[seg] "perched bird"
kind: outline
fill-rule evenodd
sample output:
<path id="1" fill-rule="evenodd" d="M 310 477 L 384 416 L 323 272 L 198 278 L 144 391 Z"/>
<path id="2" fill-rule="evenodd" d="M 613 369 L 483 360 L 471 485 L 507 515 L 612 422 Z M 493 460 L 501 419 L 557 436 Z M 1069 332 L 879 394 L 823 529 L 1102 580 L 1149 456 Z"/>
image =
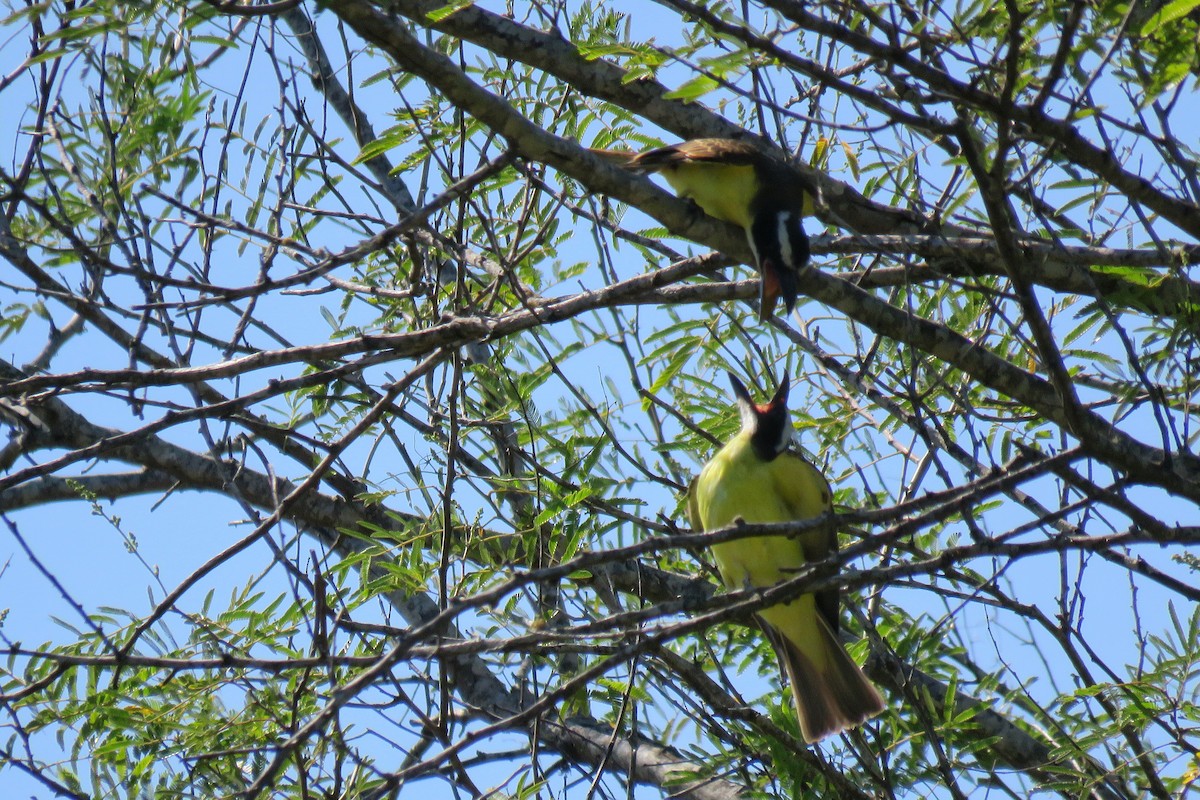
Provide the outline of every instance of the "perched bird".
<path id="1" fill-rule="evenodd" d="M 734 374 L 729 374 L 742 421 L 741 431 L 712 457 L 688 489 L 688 512 L 693 529 L 709 531 L 739 523 L 768 523 L 808 520 L 831 511 L 831 490 L 821 472 L 788 446 L 792 444 L 792 427 L 786 405 L 790 382 L 786 375 L 769 404 L 755 405 L 746 388 Z M 884 710 L 883 699 L 838 640 L 839 593 L 836 588 L 803 595 L 792 601 L 771 606 L 756 613 L 758 623 L 776 651 L 789 680 L 804 741 L 813 742 L 859 724 Z M 729 590 L 772 586 L 793 576 L 804 564 L 822 560 L 837 550 L 836 533 L 831 524 L 794 537 L 751 537 L 722 542 L 711 547 L 723 581 Z"/>
<path id="2" fill-rule="evenodd" d="M 708 215 L 741 227 L 745 231 L 761 277 L 759 318 L 764 321 L 772 317 L 777 299 L 782 297 L 789 314 L 793 309 L 798 295 L 799 275 L 809 258 L 809 242 L 801 223 L 802 217 L 813 212 L 812 198 L 804 191 L 805 179 L 786 161 L 747 140 L 704 138 L 658 148 L 637 154 L 605 150 L 592 150 L 597 154 L 641 174 L 660 173 L 680 197 L 691 199 Z"/>

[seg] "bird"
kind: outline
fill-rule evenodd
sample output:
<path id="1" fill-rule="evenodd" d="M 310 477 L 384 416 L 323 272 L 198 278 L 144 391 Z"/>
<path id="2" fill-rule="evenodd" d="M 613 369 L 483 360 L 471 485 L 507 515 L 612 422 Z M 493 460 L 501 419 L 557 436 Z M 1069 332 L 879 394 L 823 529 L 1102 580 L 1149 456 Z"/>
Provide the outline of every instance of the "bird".
<path id="1" fill-rule="evenodd" d="M 773 523 L 816 519 L 833 511 L 831 488 L 822 473 L 793 449 L 793 431 L 787 406 L 790 382 L 786 373 L 772 399 L 765 405 L 755 405 L 745 385 L 732 373 L 728 373 L 741 419 L 741 430 L 710 459 L 688 488 L 687 509 L 692 528 L 707 532 L 743 523 Z M 802 595 L 790 602 L 775 604 L 757 612 L 755 620 L 775 650 L 789 681 L 803 739 L 809 744 L 858 725 L 883 711 L 884 699 L 841 644 L 837 634 L 839 626 L 839 590 L 832 588 Z M 733 591 L 753 587 L 769 587 L 791 577 L 806 564 L 823 560 L 837 551 L 836 532 L 831 524 L 825 524 L 794 537 L 771 536 L 740 538 L 712 545 L 711 551 L 726 589 Z"/>
<path id="2" fill-rule="evenodd" d="M 782 298 L 789 315 L 794 308 L 799 291 L 799 277 L 810 256 L 809 241 L 802 225 L 802 217 L 814 211 L 812 195 L 805 191 L 806 180 L 788 161 L 751 141 L 725 138 L 699 138 L 638 153 L 597 149 L 591 151 L 638 174 L 661 174 L 679 196 L 693 200 L 707 215 L 741 227 L 745 232 L 761 277 L 759 319 L 764 322 L 772 317 L 778 298 Z"/>

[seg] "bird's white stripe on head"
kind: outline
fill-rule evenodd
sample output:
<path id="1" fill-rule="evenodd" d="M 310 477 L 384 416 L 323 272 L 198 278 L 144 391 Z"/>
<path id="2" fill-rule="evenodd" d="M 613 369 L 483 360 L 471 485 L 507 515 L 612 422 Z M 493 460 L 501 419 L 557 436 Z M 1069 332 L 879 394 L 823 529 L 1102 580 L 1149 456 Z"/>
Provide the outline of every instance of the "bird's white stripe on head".
<path id="1" fill-rule="evenodd" d="M 789 418 L 782 427 L 780 431 L 780 437 L 776 445 L 776 453 L 781 454 L 787 450 L 792 444 L 794 440 L 794 429 Z"/>
<path id="2" fill-rule="evenodd" d="M 757 414 L 753 404 L 738 396 L 737 404 L 741 420 L 742 429 L 751 431 L 752 432 L 757 429 Z"/>
<path id="3" fill-rule="evenodd" d="M 791 212 L 787 211 L 780 211 L 777 216 L 777 233 L 780 249 L 782 265 L 786 268 L 793 268 L 795 265 L 791 236 L 789 235 L 788 224 Z"/>

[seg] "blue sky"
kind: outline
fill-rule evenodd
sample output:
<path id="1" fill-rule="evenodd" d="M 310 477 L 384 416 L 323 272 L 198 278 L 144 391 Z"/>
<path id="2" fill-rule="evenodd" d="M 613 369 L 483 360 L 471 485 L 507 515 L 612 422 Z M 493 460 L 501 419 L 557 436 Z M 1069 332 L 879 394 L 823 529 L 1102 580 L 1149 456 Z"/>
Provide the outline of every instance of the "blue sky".
<path id="1" fill-rule="evenodd" d="M 41 563 L 70 593 L 71 600 L 89 610 L 112 607 L 145 614 L 162 596 L 158 580 L 170 590 L 215 554 L 250 531 L 239 508 L 223 498 L 181 491 L 156 507 L 157 497 L 133 498 L 106 510 L 121 517 L 120 529 L 137 536 L 138 552 L 132 555 L 112 523 L 92 513 L 85 503 L 62 503 L 10 515 Z M 77 613 L 9 538 L 0 555 L 8 563 L 0 575 L 0 607 L 9 609 L 2 632 L 7 640 L 32 644 L 73 641 L 74 634 L 54 623 L 54 617 L 81 626 Z M 1083 624 L 1096 632 L 1088 639 L 1115 664 L 1136 651 L 1130 605 L 1134 597 L 1123 572 L 1092 557 L 1078 582 L 1088 605 Z M 1025 631 L 1004 629 L 1007 620 L 996 620 L 985 605 L 970 603 L 952 608 L 956 631 L 972 644 L 976 657 L 983 653 L 1010 664 L 1017 674 L 1042 674 L 1038 643 L 1017 647 Z M 601 345 L 564 364 L 565 373 L 587 391 L 593 404 L 635 409 L 639 400 L 628 394 L 622 366 L 610 360 L 615 352 Z M 323 342 L 330 334 L 319 308 L 337 303 L 333 296 L 275 298 L 261 311 L 293 342 Z M 1052 608 L 1064 571 L 1070 584 L 1079 567 L 1072 559 L 1035 559 L 1004 566 L 1004 578 L 1017 587 L 1022 600 Z M 231 594 L 271 563 L 267 548 L 259 546 L 214 572 L 181 603 L 194 608 L 209 589 L 220 599 Z M 121 367 L 129 360 L 118 348 L 85 335 L 70 342 L 54 364 L 58 372 L 85 366 Z M 915 616 L 922 613 L 937 617 L 946 612 L 936 595 L 922 588 L 892 587 L 887 596 Z M 45 323 L 35 319 L 26 330 L 4 341 L 5 355 L 19 365 L 32 357 L 44 341 Z M 360 102 L 378 113 L 373 121 L 378 132 L 387 127 L 394 98 L 387 80 L 358 90 Z M 122 399 L 67 399 L 98 421 L 124 427 L 129 422 Z M 219 71 L 210 75 L 218 99 L 230 98 L 250 53 L 248 49 L 228 56 Z M 1148 490 L 1138 495 L 1162 517 L 1172 516 L 1182 524 L 1200 523 L 1196 508 Z M 664 489 L 643 482 L 636 488 L 646 516 L 674 512 L 675 498 Z M 886 459 L 865 469 L 875 485 L 896 483 L 912 468 L 891 451 Z M 1139 584 L 1135 599 L 1147 622 L 1160 623 L 1166 596 L 1150 584 Z M 811 452 L 835 454 L 834 471 L 846 478 L 842 487 L 863 488 L 860 480 L 840 457 L 837 443 L 813 441 L 811 435 L 801 440 Z M 258 264 L 253 249 L 229 260 L 223 277 L 232 286 L 251 282 Z M 563 247 L 561 262 L 596 261 L 592 237 L 580 235 Z M 1171 551 L 1147 546 L 1137 553 L 1155 565 L 1188 581 L 1193 576 L 1170 561 Z M 827 345 L 852 354 L 856 345 L 834 317 L 821 327 Z M 535 407 L 543 414 L 556 413 L 563 395 L 561 384 L 552 381 L 533 397 Z M 615 250 L 619 276 L 641 273 L 646 266 L 634 248 L 626 245 Z M 649 12 L 669 18 L 654 5 L 645 5 L 634 24 L 665 38 L 674 33 Z M 646 330 L 668 324 L 666 311 L 642 308 L 626 311 Z M 29 119 L 0 119 L 0 132 L 19 158 L 25 139 L 13 129 Z M 0 47 L 0 66 L 7 75 L 22 55 L 19 37 Z M 1000 531 L 1014 525 L 1013 508 L 1007 504 L 987 519 Z M 1133 418 L 1123 426 L 1146 441 L 1155 441 L 1148 419 Z M 277 569 L 262 582 L 267 594 L 287 593 L 287 582 Z M 331 249 L 351 243 L 350 233 L 340 239 L 328 227 L 321 230 L 321 245 Z M 396 377 L 411 365 L 398 362 L 369 376 L 375 384 L 382 383 L 384 372 Z M 814 302 L 802 304 L 798 312 L 810 321 L 830 313 Z M 403 476 L 403 464 L 376 453 L 376 466 Z M 271 118 L 272 102 L 251 97 L 251 113 Z M 771 687 L 749 677 L 739 688 L 751 695 Z M 712 309 L 696 307 L 678 312 L 702 320 L 717 315 Z M 617 433 L 628 446 L 643 444 L 634 430 L 621 427 Z M 1053 484 L 1038 486 L 1042 501 L 1057 508 Z M 815 371 L 812 360 L 794 355 L 794 373 Z M 604 279 L 596 269 L 577 279 L 588 287 L 599 286 Z M 349 463 L 366 463 L 367 442 L 349 453 Z M 428 444 L 408 430 L 406 444 L 419 454 Z M 1105 337 L 1091 346 L 1119 354 L 1113 337 Z M 567 341 L 573 336 L 570 325 L 557 325 L 550 333 Z M 240 389 L 276 376 L 267 370 L 250 378 Z M 355 70 L 360 79 L 380 66 L 363 62 Z M 1070 684 L 1069 667 L 1054 670 L 1063 687 Z M 576 290 L 575 280 L 547 292 L 557 294 Z M 191 435 L 172 430 L 167 437 L 188 444 Z M 7 287 L 0 287 L 0 304 L 7 306 L 13 298 Z M 644 425 L 647 419 L 626 411 L 621 418 Z M 1035 697 L 1049 697 L 1050 687 L 1033 686 Z M 17 780 L 9 770 L 0 774 L 0 785 Z M 261 54 L 255 54 L 254 70 L 266 70 Z M 702 253 L 704 248 L 677 243 L 680 248 Z M 274 88 L 274 80 L 261 71 L 265 85 Z M 863 430 L 860 437 L 877 437 L 879 431 Z M 217 356 L 211 353 L 196 360 L 204 364 Z M 832 260 L 822 260 L 821 267 L 836 268 Z M 853 183 L 853 176 L 843 169 L 840 176 Z M 1001 565 L 976 565 L 984 571 Z"/>

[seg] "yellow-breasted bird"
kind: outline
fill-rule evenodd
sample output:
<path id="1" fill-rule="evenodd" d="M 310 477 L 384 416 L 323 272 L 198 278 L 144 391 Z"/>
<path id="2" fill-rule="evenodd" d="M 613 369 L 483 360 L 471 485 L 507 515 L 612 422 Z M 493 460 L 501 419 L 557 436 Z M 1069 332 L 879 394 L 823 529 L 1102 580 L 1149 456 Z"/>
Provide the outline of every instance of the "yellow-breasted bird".
<path id="1" fill-rule="evenodd" d="M 778 298 L 782 297 L 789 314 L 794 307 L 798 295 L 799 275 L 809 259 L 809 242 L 802 226 L 802 217 L 813 212 L 812 197 L 804 191 L 804 178 L 786 161 L 750 141 L 718 138 L 703 138 L 658 148 L 637 154 L 604 150 L 592 151 L 640 174 L 660 173 L 680 197 L 692 199 L 707 215 L 739 226 L 745 231 L 761 277 L 759 317 L 765 321 L 772 316 Z"/>
<path id="2" fill-rule="evenodd" d="M 786 374 L 769 404 L 755 405 L 743 383 L 729 373 L 742 422 L 741 431 L 712 457 L 688 489 L 688 513 L 693 529 L 710 531 L 738 523 L 771 523 L 812 519 L 831 511 L 831 490 L 822 473 L 791 448 L 793 431 L 786 404 L 790 384 Z M 775 604 L 756 613 L 758 623 L 776 651 L 791 685 L 801 731 L 806 742 L 814 742 L 863 722 L 884 710 L 883 698 L 840 644 L 837 634 L 839 623 L 839 593 L 836 588 L 803 595 L 788 603 Z M 822 560 L 837 551 L 836 532 L 831 523 L 795 537 L 749 537 L 715 544 L 711 547 L 724 583 L 729 590 L 772 586 L 793 576 L 804 564 Z"/>

